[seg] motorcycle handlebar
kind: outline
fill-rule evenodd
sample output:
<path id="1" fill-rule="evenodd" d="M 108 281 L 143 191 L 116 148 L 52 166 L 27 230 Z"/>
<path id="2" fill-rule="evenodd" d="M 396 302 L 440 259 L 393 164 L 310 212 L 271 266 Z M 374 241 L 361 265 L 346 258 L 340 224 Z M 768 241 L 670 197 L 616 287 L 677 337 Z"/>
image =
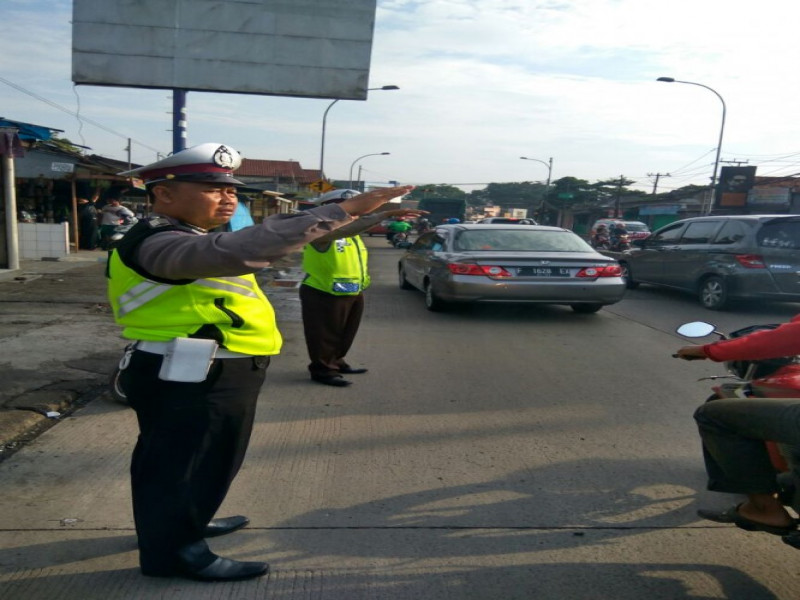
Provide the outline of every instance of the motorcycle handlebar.
<path id="1" fill-rule="evenodd" d="M 672 356 L 674 358 L 678 358 L 691 361 L 692 360 L 704 360 L 705 358 L 706 357 L 696 356 L 682 356 L 676 353 L 673 353 Z"/>

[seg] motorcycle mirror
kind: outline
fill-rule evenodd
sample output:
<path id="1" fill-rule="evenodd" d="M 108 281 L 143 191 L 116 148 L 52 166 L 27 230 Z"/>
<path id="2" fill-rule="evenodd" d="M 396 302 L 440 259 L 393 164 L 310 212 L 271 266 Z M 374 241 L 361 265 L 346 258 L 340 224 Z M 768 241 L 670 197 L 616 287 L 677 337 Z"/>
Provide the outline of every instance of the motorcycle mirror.
<path id="1" fill-rule="evenodd" d="M 695 322 L 686 323 L 677 328 L 676 332 L 683 337 L 694 338 L 704 337 L 709 335 L 715 331 L 715 326 L 711 324 L 699 321 Z"/>

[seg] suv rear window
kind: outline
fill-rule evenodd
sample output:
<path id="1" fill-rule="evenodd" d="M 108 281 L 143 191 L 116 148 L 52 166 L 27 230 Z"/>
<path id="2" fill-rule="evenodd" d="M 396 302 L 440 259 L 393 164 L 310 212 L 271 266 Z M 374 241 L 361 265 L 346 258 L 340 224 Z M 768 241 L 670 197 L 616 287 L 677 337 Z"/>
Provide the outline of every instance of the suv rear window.
<path id="1" fill-rule="evenodd" d="M 800 249 L 800 221 L 788 219 L 769 223 L 764 223 L 758 231 L 756 237 L 758 245 L 763 247 L 795 249 Z"/>
<path id="2" fill-rule="evenodd" d="M 712 243 L 716 245 L 728 245 L 737 243 L 744 239 L 747 233 L 746 226 L 740 221 L 734 219 L 726 221 L 718 233 Z"/>
<path id="3" fill-rule="evenodd" d="M 698 222 L 689 223 L 680 240 L 680 244 L 701 244 L 708 243 L 712 235 L 719 226 L 719 221 L 700 221 Z"/>

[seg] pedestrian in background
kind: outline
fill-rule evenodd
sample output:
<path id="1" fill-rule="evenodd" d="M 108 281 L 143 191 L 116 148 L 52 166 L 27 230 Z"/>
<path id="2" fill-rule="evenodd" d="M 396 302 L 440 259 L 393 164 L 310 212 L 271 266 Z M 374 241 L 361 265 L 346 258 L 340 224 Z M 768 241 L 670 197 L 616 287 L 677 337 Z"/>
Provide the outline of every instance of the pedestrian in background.
<path id="1" fill-rule="evenodd" d="M 137 416 L 140 432 L 131 463 L 132 500 L 142 574 L 161 577 L 181 576 L 210 582 L 253 578 L 268 572 L 267 562 L 242 562 L 215 555 L 204 538 L 230 533 L 248 524 L 246 516 L 213 519 L 244 459 L 255 415 L 256 403 L 270 358 L 279 352 L 282 342 L 273 310 L 252 274 L 284 255 L 407 192 L 409 187 L 382 190 L 332 206 L 315 208 L 299 214 L 269 216 L 263 223 L 232 232 L 208 232 L 227 223 L 236 212 L 238 180 L 232 178 L 242 159 L 234 149 L 218 144 L 202 144 L 122 175 L 137 176 L 145 181 L 154 212 L 133 226 L 112 251 L 108 264 L 110 302 L 124 337 L 132 341 L 120 364 L 120 384 Z"/>
<path id="2" fill-rule="evenodd" d="M 393 209 L 362 217 L 354 222 L 316 239 L 305 247 L 303 255 L 303 266 L 306 276 L 300 287 L 300 297 L 305 339 L 310 361 L 308 367 L 312 381 L 331 386 L 342 387 L 352 384 L 342 375 L 366 373 L 368 369 L 352 367 L 345 358 L 355 339 L 364 310 L 364 291 L 370 284 L 367 262 L 367 250 L 359 234 L 387 217 L 418 216 L 428 212 L 410 209 Z M 318 206 L 341 203 L 360 195 L 357 190 L 344 189 L 328 192 L 316 200 Z"/>
<path id="3" fill-rule="evenodd" d="M 95 199 L 89 200 L 81 197 L 78 201 L 78 222 L 79 248 L 86 250 L 95 250 L 99 242 L 98 211 L 95 206 Z"/>
<path id="4" fill-rule="evenodd" d="M 106 205 L 102 208 L 100 226 L 100 241 L 102 249 L 107 249 L 116 228 L 127 220 L 135 217 L 134 213 L 126 207 L 122 206 L 119 198 L 111 198 Z"/>

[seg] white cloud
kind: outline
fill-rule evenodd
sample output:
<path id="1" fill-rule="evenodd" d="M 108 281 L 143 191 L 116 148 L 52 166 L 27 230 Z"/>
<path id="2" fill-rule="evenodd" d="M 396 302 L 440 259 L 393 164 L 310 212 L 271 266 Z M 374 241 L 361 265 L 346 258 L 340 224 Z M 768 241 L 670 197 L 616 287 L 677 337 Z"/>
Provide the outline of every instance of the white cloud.
<path id="1" fill-rule="evenodd" d="M 625 175 L 648 184 L 647 172 L 667 172 L 691 163 L 695 183 L 707 183 L 721 121 L 721 102 L 709 91 L 696 86 L 654 82 L 659 75 L 707 84 L 725 98 L 728 110 L 722 158 L 757 161 L 799 152 L 796 99 L 800 93 L 793 41 L 800 5 L 790 0 L 771 0 L 756 6 L 721 1 L 657 0 L 379 0 L 370 86 L 397 84 L 400 91 L 372 91 L 367 102 L 341 101 L 329 111 L 325 170 L 334 177 L 346 177 L 353 159 L 368 152 L 390 151 L 392 155 L 368 160 L 363 166 L 392 179 L 415 182 L 507 181 L 546 178 L 545 168 L 517 157 L 554 158 L 554 177 L 570 175 L 593 180 Z M 322 114 L 331 101 L 191 92 L 188 101 L 189 142 L 226 141 L 252 158 L 297 159 L 307 168 L 318 167 Z M 78 105 L 70 81 L 70 1 L 29 0 L 4 3 L 4 19 L 17 25 L 0 43 L 1 76 L 75 111 Z M 77 87 L 82 114 L 152 147 L 168 149 L 171 144 L 169 91 Z M 77 120 L 0 83 L 0 97 L 6 117 L 65 129 L 67 137 L 79 139 Z M 80 133 L 97 152 L 121 158 L 124 139 L 86 125 Z M 153 151 L 134 144 L 134 162 L 153 160 Z M 800 171 L 800 159 L 782 162 L 785 173 Z"/>

